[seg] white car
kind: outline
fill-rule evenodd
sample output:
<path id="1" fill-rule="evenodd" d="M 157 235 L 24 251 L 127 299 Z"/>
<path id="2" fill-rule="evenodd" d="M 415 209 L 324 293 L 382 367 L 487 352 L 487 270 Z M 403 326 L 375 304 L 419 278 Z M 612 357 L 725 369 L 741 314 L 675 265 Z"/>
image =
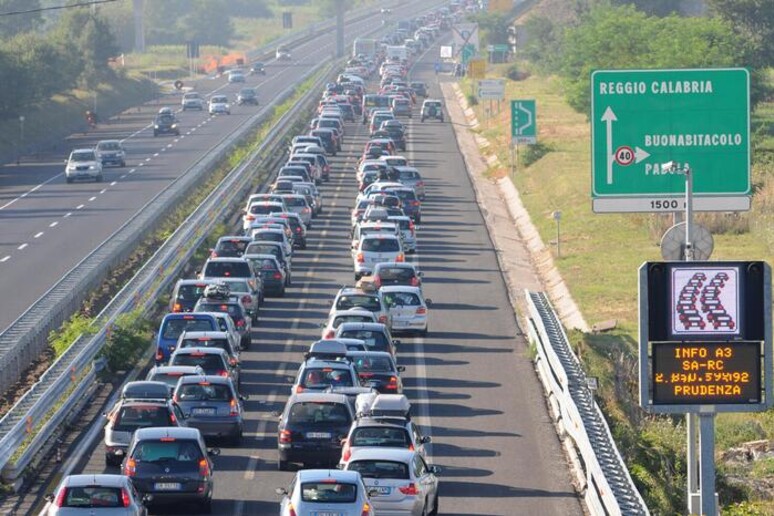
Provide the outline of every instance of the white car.
<path id="1" fill-rule="evenodd" d="M 120 140 L 103 140 L 98 142 L 95 148 L 96 154 L 103 166 L 110 164 L 122 167 L 126 166 L 125 160 L 126 154 L 124 149 Z"/>
<path id="2" fill-rule="evenodd" d="M 275 53 L 275 58 L 278 60 L 291 60 L 291 56 L 290 52 L 287 48 L 283 46 L 278 46 Z"/>
<path id="3" fill-rule="evenodd" d="M 98 182 L 103 181 L 103 169 L 101 160 L 99 159 L 95 150 L 90 148 L 76 149 L 72 151 L 66 163 L 65 176 L 67 183 L 71 183 L 77 179 L 93 179 Z"/>
<path id="4" fill-rule="evenodd" d="M 377 263 L 388 262 L 403 262 L 405 258 L 401 240 L 395 233 L 393 228 L 393 233 L 371 233 L 363 236 L 356 247 L 352 251 L 355 279 L 359 280 L 362 276 L 371 274 L 373 268 Z"/>
<path id="5" fill-rule="evenodd" d="M 345 310 L 336 310 L 330 313 L 327 323 L 321 325 L 322 329 L 321 339 L 333 339 L 338 328 L 342 323 L 349 322 L 363 322 L 378 323 L 377 317 L 374 312 L 356 308 L 352 308 Z"/>
<path id="6" fill-rule="evenodd" d="M 400 332 L 417 332 L 425 336 L 428 331 L 428 306 L 433 301 L 424 299 L 421 288 L 410 286 L 395 285 L 380 288 L 381 294 L 390 314 L 392 321 L 391 331 L 395 333 Z"/>
<path id="7" fill-rule="evenodd" d="M 233 70 L 228 73 L 228 83 L 242 83 L 247 82 L 243 71 L 239 70 Z"/>
<path id="8" fill-rule="evenodd" d="M 183 111 L 190 109 L 196 109 L 200 110 L 200 111 L 204 109 L 204 100 L 199 93 L 195 92 L 188 92 L 183 95 L 182 100 L 182 107 Z"/>
<path id="9" fill-rule="evenodd" d="M 230 106 L 227 95 L 213 95 L 210 99 L 208 108 L 209 114 L 230 114 Z"/>

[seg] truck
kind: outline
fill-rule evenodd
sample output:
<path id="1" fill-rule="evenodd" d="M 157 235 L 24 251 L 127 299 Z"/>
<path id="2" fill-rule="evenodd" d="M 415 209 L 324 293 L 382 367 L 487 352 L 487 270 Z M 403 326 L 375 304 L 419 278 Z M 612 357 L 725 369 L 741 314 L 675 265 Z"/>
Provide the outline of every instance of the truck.
<path id="1" fill-rule="evenodd" d="M 393 60 L 391 61 L 397 60 L 404 61 L 408 60 L 409 56 L 409 49 L 404 45 L 399 46 L 386 46 L 385 53 L 388 61 Z"/>
<path id="2" fill-rule="evenodd" d="M 376 54 L 377 46 L 377 42 L 375 39 L 361 38 L 356 38 L 353 43 L 353 50 L 352 54 L 354 58 L 355 57 L 362 55 L 368 58 L 373 58 Z"/>

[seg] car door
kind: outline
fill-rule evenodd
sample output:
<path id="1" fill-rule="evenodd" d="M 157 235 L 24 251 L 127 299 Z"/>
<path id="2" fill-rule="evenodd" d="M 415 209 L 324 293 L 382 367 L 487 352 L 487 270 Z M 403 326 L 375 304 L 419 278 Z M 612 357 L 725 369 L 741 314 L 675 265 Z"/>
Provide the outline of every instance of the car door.
<path id="1" fill-rule="evenodd" d="M 415 455 L 413 461 L 413 466 L 415 479 L 419 486 L 426 504 L 434 503 L 437 489 L 437 480 L 434 474 L 433 474 L 423 458 L 419 455 Z M 426 507 L 424 511 L 429 512 L 429 507 Z"/>

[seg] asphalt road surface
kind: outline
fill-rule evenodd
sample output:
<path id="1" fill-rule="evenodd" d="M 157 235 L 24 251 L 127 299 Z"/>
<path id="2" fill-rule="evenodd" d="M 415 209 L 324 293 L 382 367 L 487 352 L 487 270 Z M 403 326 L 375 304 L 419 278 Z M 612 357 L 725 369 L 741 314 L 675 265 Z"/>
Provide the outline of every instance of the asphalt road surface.
<path id="1" fill-rule="evenodd" d="M 548 416 L 542 392 L 507 297 L 506 287 L 449 122 L 420 122 L 417 115 L 409 123 L 407 156 L 424 174 L 428 193 L 418 234 L 419 250 L 413 258 L 424 272 L 424 293 L 431 300 L 429 335 L 423 338 L 401 337 L 397 360 L 408 367 L 404 375 L 405 392 L 415 407 L 416 420 L 433 439 L 429 452 L 430 462 L 440 467 L 440 515 L 566 515 L 582 514 L 556 434 Z M 267 299 L 249 351 L 243 352 L 243 391 L 248 394 L 246 436 L 240 448 L 222 447 L 222 454 L 216 458 L 214 514 L 277 514 L 280 499 L 273 490 L 288 485 L 294 473 L 277 471 L 276 418 L 271 412 L 281 410 L 303 353 L 320 334 L 319 323 L 324 322 L 333 296 L 340 286 L 353 283 L 353 270 L 349 250 L 349 213 L 356 195 L 355 164 L 367 138 L 365 126 L 348 123 L 344 151 L 333 159 L 332 181 L 323 187 L 326 210 L 310 232 L 309 247 L 294 259 L 294 285 L 284 299 Z M 431 52 L 418 63 L 413 76 L 431 83 L 431 96 L 440 97 L 433 66 L 435 54 Z M 105 468 L 101 441 L 83 461 L 77 472 L 118 472 L 117 468 Z M 191 513 L 192 508 L 177 508 L 175 514 Z M 155 514 L 173 510 L 155 509 Z"/>
<path id="2" fill-rule="evenodd" d="M 154 138 L 151 123 L 156 112 L 165 105 L 180 110 L 180 94 L 171 95 L 129 111 L 85 133 L 75 134 L 57 145 L 61 152 L 24 159 L 20 165 L 0 166 L 0 292 L 13 292 L 14 296 L 4 296 L 0 313 L 0 332 L 7 327 L 66 273 L 113 233 L 153 197 L 202 158 L 226 136 L 243 124 L 277 94 L 296 82 L 308 70 L 335 52 L 335 31 L 292 49 L 292 61 L 267 60 L 267 76 L 247 76 L 247 84 L 227 84 L 225 77 L 199 79 L 192 87 L 207 97 L 214 93 L 227 94 L 232 100 L 243 86 L 257 86 L 261 107 L 232 105 L 232 114 L 211 117 L 206 111 L 178 112 L 182 133 L 180 137 L 162 135 Z M 99 139 L 125 139 L 127 168 L 105 168 L 103 183 L 85 182 L 66 184 L 64 177 L 64 162 L 72 148 L 92 147 Z M 346 50 L 353 39 L 381 26 L 381 15 L 377 14 L 369 18 L 348 24 L 345 33 Z M 407 18 L 438 3 L 415 1 L 406 6 Z"/>

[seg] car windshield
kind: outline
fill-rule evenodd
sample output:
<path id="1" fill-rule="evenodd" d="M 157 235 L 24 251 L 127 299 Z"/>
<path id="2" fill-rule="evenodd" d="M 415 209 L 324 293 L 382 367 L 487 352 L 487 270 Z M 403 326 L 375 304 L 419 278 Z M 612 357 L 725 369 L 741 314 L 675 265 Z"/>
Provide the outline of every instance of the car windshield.
<path id="1" fill-rule="evenodd" d="M 66 492 L 63 503 L 60 507 L 73 508 L 124 508 L 121 488 L 117 487 L 99 486 L 78 486 L 65 488 Z"/>
<path id="2" fill-rule="evenodd" d="M 190 401 L 231 401 L 232 397 L 231 391 L 227 385 L 223 384 L 214 384 L 206 382 L 198 383 L 187 383 L 179 386 L 177 390 L 176 395 L 181 402 Z"/>
<path id="3" fill-rule="evenodd" d="M 350 422 L 350 417 L 346 407 L 341 403 L 325 402 L 301 402 L 293 404 L 291 408 L 288 417 L 288 422 L 305 424 L 316 423 L 331 423 L 346 424 Z"/>
<path id="4" fill-rule="evenodd" d="M 95 155 L 93 151 L 84 151 L 80 152 L 74 152 L 71 157 L 71 160 L 78 162 L 95 161 L 96 160 Z"/>
<path id="5" fill-rule="evenodd" d="M 395 252 L 399 251 L 400 246 L 397 240 L 392 238 L 368 238 L 363 241 L 361 247 L 361 251 L 382 253 Z"/>
<path id="6" fill-rule="evenodd" d="M 377 460 L 357 460 L 349 463 L 347 467 L 347 471 L 356 471 L 360 473 L 362 477 L 366 478 L 383 479 L 397 479 L 406 480 L 410 479 L 409 474 L 408 465 L 404 463 L 400 462 Z"/>
<path id="7" fill-rule="evenodd" d="M 172 438 L 165 438 L 165 440 L 153 440 L 143 441 L 138 444 L 133 451 L 132 458 L 139 462 L 193 462 L 197 463 L 203 458 L 201 450 L 197 442 L 192 440 L 183 440 Z"/>
<path id="8" fill-rule="evenodd" d="M 159 115 L 157 118 L 157 123 L 165 124 L 170 123 L 170 124 L 174 122 L 174 115 L 164 114 L 163 115 Z"/>
<path id="9" fill-rule="evenodd" d="M 354 386 L 353 378 L 349 370 L 325 367 L 323 368 L 309 368 L 305 370 L 301 385 L 308 388 L 315 388 L 319 389 L 326 388 L 331 386 L 346 387 Z"/>
<path id="10" fill-rule="evenodd" d="M 301 484 L 301 497 L 302 501 L 312 503 L 316 502 L 321 503 L 354 503 L 357 499 L 357 485 L 353 484 L 333 482 L 327 482 L 305 483 Z"/>
<path id="11" fill-rule="evenodd" d="M 121 148 L 120 144 L 117 142 L 103 142 L 98 144 L 98 149 L 103 150 L 120 150 Z"/>
<path id="12" fill-rule="evenodd" d="M 216 96 L 211 98 L 211 102 L 214 103 L 226 103 L 228 102 L 227 97 L 223 96 Z"/>
<path id="13" fill-rule="evenodd" d="M 218 329 L 213 326 L 212 320 L 207 319 L 203 319 L 187 317 L 185 318 L 176 318 L 168 320 L 164 323 L 160 333 L 164 339 L 177 339 L 183 331 L 212 331 Z"/>
<path id="14" fill-rule="evenodd" d="M 383 426 L 369 427 L 357 427 L 352 433 L 349 441 L 351 446 L 364 447 L 392 447 L 407 448 L 410 444 L 408 437 L 407 432 L 404 428 Z"/>
<path id="15" fill-rule="evenodd" d="M 123 432 L 133 432 L 138 428 L 171 426 L 175 426 L 165 406 L 151 405 L 133 405 L 129 406 L 123 406 L 117 410 L 114 421 L 113 430 Z"/>
<path id="16" fill-rule="evenodd" d="M 419 297 L 415 294 L 410 292 L 390 292 L 384 294 L 385 304 L 389 307 L 412 306 L 420 306 L 421 304 Z"/>
<path id="17" fill-rule="evenodd" d="M 361 294 L 363 295 L 356 294 L 352 295 L 342 295 L 338 300 L 336 304 L 336 310 L 348 310 L 352 308 L 362 308 L 372 312 L 381 310 L 381 304 L 378 297 Z"/>
<path id="18" fill-rule="evenodd" d="M 226 370 L 225 365 L 220 355 L 210 354 L 194 354 L 184 353 L 182 354 L 174 355 L 170 361 L 170 365 L 185 366 L 200 366 L 206 374 L 218 374 L 221 372 Z"/>

